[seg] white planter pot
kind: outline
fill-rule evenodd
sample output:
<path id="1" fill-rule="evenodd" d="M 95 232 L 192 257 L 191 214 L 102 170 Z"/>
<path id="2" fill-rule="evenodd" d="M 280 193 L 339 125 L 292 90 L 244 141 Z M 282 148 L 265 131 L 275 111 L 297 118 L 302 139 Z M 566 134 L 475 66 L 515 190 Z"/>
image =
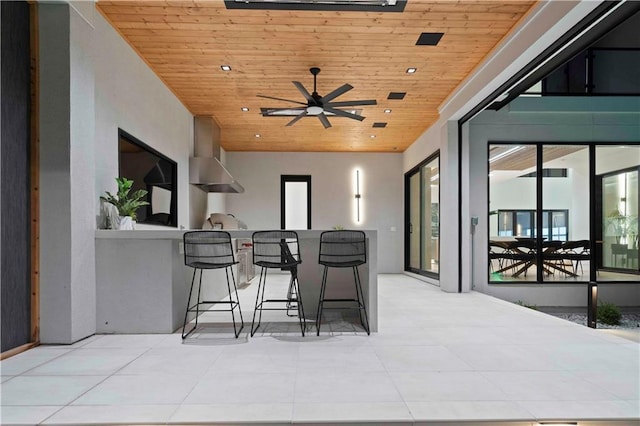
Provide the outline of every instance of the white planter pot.
<path id="1" fill-rule="evenodd" d="M 133 230 L 134 228 L 134 222 L 130 216 L 119 216 L 119 221 L 118 228 L 116 229 L 123 230 Z"/>

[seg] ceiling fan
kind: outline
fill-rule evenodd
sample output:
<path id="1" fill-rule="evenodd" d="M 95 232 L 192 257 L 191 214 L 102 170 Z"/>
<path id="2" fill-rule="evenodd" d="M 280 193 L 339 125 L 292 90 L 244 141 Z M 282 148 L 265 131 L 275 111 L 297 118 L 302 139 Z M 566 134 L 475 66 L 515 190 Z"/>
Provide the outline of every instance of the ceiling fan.
<path id="1" fill-rule="evenodd" d="M 309 69 L 314 78 L 314 87 L 311 95 L 299 81 L 293 81 L 293 83 L 301 93 L 307 101 L 306 103 L 293 100 L 261 95 L 257 95 L 258 97 L 289 102 L 301 105 L 301 107 L 277 108 L 261 108 L 263 116 L 271 116 L 296 115 L 286 126 L 291 126 L 304 117 L 309 116 L 317 116 L 325 128 L 332 127 L 326 115 L 340 116 L 361 121 L 366 117 L 337 108 L 342 107 L 349 107 L 369 105 L 377 105 L 376 100 L 360 100 L 337 102 L 333 102 L 334 99 L 342 95 L 354 87 L 349 84 L 345 84 L 324 96 L 320 96 L 317 92 L 316 87 L 316 80 L 321 68 L 313 67 Z"/>

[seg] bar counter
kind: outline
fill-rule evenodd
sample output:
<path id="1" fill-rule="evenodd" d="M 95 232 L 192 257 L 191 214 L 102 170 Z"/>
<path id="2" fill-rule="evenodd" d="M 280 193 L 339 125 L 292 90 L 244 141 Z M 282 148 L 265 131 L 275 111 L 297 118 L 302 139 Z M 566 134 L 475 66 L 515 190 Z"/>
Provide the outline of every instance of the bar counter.
<path id="1" fill-rule="evenodd" d="M 96 329 L 98 333 L 171 333 L 182 326 L 193 269 L 184 265 L 182 240 L 186 230 L 136 230 L 130 231 L 96 230 L 96 304 L 97 320 Z M 302 263 L 297 270 L 307 321 L 315 320 L 323 268 L 318 262 L 319 243 L 322 230 L 298 230 Z M 364 230 L 367 240 L 367 263 L 359 267 L 372 332 L 377 331 L 377 230 Z M 327 296 L 338 298 L 352 297 L 355 293 L 351 268 L 338 269 L 332 268 L 329 273 Z M 203 299 L 216 299 L 227 294 L 224 272 L 220 270 L 206 270 L 203 276 Z M 250 239 L 255 230 L 227 230 L 233 239 Z M 257 275 L 245 291 L 257 292 Z M 254 306 L 242 306 L 247 321 Z"/>

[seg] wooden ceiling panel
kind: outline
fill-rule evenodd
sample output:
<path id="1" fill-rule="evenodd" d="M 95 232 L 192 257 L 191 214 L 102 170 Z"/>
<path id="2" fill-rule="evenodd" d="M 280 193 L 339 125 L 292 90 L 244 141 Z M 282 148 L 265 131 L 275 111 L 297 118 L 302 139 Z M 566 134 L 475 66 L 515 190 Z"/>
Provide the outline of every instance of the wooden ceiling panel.
<path id="1" fill-rule="evenodd" d="M 227 10 L 222 0 L 160 1 L 101 1 L 96 5 L 99 10 L 193 114 L 213 116 L 221 128 L 222 146 L 229 151 L 333 151 L 402 152 L 438 119 L 438 107 L 459 84 L 535 4 L 535 0 L 489 1 L 483 0 L 409 0 L 403 13 L 272 10 Z M 341 117 L 329 117 L 332 127 L 325 130 L 316 117 L 305 117 L 292 126 L 285 126 L 293 117 L 262 117 L 260 108 L 296 107 L 296 104 L 260 98 L 258 94 L 300 101 L 305 100 L 291 81 L 299 81 L 311 92 L 313 88 L 313 78 L 309 71 L 312 66 L 322 68 L 317 80 L 317 91 L 322 96 L 347 82 L 355 88 L 335 100 L 376 99 L 377 106 L 356 107 L 365 118 L 362 122 Z M 445 33 L 437 46 L 415 46 L 421 32 L 440 32 Z M 387 100 L 388 92 L 407 92 L 404 100 Z M 386 122 L 386 128 L 372 128 L 373 122 Z M 223 64 L 231 65 L 233 71 L 223 72 L 219 67 Z M 414 66 L 419 70 L 410 76 L 405 70 Z M 242 112 L 241 107 L 248 107 L 250 112 Z M 393 110 L 391 114 L 383 113 L 386 108 Z"/>

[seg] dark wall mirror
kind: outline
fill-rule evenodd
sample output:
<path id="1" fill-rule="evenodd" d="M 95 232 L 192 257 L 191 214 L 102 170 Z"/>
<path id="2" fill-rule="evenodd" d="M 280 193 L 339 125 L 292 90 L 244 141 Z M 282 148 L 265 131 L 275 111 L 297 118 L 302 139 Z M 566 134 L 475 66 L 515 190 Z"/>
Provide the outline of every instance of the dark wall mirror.
<path id="1" fill-rule="evenodd" d="M 150 204 L 137 209 L 137 223 L 139 223 L 177 227 L 178 220 L 177 215 L 177 163 L 126 132 L 119 129 L 118 139 L 119 151 L 119 176 L 135 181 L 132 190 L 143 189 L 147 191 L 146 201 Z"/>

